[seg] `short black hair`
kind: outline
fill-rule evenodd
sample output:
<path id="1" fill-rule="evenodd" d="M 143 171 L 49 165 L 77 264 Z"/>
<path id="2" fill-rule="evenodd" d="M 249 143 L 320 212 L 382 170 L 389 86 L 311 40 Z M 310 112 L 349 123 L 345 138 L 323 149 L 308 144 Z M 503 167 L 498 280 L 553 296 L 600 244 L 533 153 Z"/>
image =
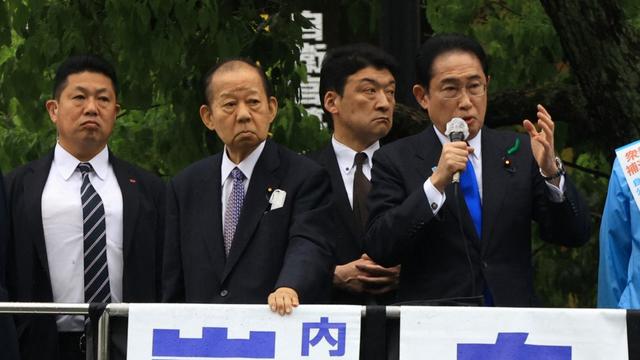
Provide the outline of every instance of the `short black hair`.
<path id="1" fill-rule="evenodd" d="M 113 85 L 114 91 L 117 97 L 119 85 L 115 70 L 111 64 L 98 55 L 88 54 L 82 55 L 74 55 L 69 57 L 57 68 L 54 80 L 53 89 L 53 95 L 54 99 L 58 99 L 61 93 L 67 84 L 68 77 L 71 75 L 86 72 L 98 73 L 104 75 L 110 79 Z"/>
<path id="2" fill-rule="evenodd" d="M 249 58 L 243 57 L 236 57 L 232 58 L 228 58 L 221 60 L 209 69 L 203 77 L 201 82 L 202 92 L 202 104 L 207 105 L 211 105 L 209 104 L 211 93 L 210 84 L 214 74 L 221 68 L 226 65 L 233 62 L 239 62 L 248 65 L 257 71 L 261 78 L 267 98 L 273 97 L 273 91 L 266 74 L 262 67 Z"/>
<path id="3" fill-rule="evenodd" d="M 379 70 L 386 69 L 396 78 L 398 70 L 398 63 L 393 57 L 381 49 L 372 45 L 365 43 L 357 43 L 334 48 L 329 51 L 325 56 L 322 64 L 319 89 L 322 106 L 326 114 L 327 110 L 324 107 L 324 100 L 325 94 L 329 91 L 334 91 L 342 95 L 348 77 L 363 69 L 371 66 Z M 332 129 L 332 120 L 329 116 L 325 116 L 325 120 Z"/>
<path id="4" fill-rule="evenodd" d="M 433 63 L 437 57 L 445 53 L 452 52 L 464 52 L 472 54 L 479 60 L 486 77 L 488 74 L 488 60 L 485 52 L 481 45 L 473 38 L 460 34 L 436 34 L 423 43 L 416 58 L 416 78 L 418 84 L 424 86 L 428 91 L 430 82 L 433 76 Z"/>

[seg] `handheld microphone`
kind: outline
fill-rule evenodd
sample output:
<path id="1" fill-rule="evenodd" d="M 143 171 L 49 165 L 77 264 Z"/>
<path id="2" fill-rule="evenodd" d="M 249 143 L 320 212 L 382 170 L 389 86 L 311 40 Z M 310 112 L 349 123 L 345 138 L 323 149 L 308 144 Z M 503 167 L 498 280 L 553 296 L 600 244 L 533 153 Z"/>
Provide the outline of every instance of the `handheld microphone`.
<path id="1" fill-rule="evenodd" d="M 469 131 L 468 126 L 463 119 L 458 117 L 454 117 L 447 123 L 446 128 L 445 134 L 451 142 L 458 141 L 463 141 L 467 139 L 469 135 Z M 460 179 L 460 172 L 456 172 L 453 176 L 452 183 L 459 183 Z"/>

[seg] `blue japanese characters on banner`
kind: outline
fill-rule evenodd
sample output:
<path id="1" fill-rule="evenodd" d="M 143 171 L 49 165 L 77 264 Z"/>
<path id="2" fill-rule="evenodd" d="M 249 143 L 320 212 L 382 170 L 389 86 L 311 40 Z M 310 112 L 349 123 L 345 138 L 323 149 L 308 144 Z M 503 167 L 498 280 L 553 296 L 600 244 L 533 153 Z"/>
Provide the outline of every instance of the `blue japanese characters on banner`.
<path id="1" fill-rule="evenodd" d="M 622 310 L 598 309 L 557 309 L 458 307 L 401 307 L 400 360 L 430 359 L 447 360 L 595 360 L 607 359 L 627 360 L 626 312 Z"/>
<path id="2" fill-rule="evenodd" d="M 210 305 L 132 304 L 129 313 L 128 359 L 168 360 L 241 359 L 359 359 L 360 325 L 360 306 L 301 306 L 294 310 L 294 315 L 282 317 L 270 312 L 266 306 L 248 305 Z"/>
<path id="3" fill-rule="evenodd" d="M 276 333 L 268 331 L 251 331 L 248 339 L 228 339 L 228 328 L 205 327 L 203 330 L 203 335 L 202 339 L 183 338 L 179 337 L 179 330 L 173 329 L 153 329 L 153 348 L 152 353 L 154 357 L 192 357 L 225 358 L 275 359 L 275 343 Z"/>
<path id="4" fill-rule="evenodd" d="M 301 356 L 309 356 L 309 350 L 310 346 L 316 346 L 320 341 L 325 340 L 332 346 L 336 347 L 335 349 L 328 351 L 330 356 L 340 357 L 344 356 L 345 352 L 346 323 L 330 323 L 327 317 L 321 317 L 320 322 L 316 323 L 303 323 L 302 346 Z M 338 334 L 337 338 L 334 338 L 330 331 L 332 329 L 338 330 Z M 317 329 L 318 331 L 314 337 L 310 339 L 310 334 L 312 329 Z"/>
<path id="5" fill-rule="evenodd" d="M 457 360 L 510 360 L 514 359 L 523 360 L 537 360 L 541 359 L 550 360 L 571 360 L 571 346 L 552 346 L 524 344 L 529 334 L 527 333 L 499 333 L 495 344 L 457 344 Z"/>

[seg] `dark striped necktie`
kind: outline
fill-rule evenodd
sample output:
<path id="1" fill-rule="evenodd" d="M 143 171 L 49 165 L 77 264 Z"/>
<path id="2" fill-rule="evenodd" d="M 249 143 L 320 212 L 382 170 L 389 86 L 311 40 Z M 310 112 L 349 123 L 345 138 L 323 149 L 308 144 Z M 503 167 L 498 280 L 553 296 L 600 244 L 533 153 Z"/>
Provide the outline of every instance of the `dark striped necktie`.
<path id="1" fill-rule="evenodd" d="M 85 303 L 91 303 L 95 302 L 102 303 L 107 303 L 111 301 L 108 266 L 107 261 L 106 231 L 105 212 L 102 200 L 90 182 L 89 175 L 93 170 L 91 164 L 87 163 L 79 163 L 78 168 L 82 174 L 81 196 L 83 217 L 84 251 L 84 283 Z"/>

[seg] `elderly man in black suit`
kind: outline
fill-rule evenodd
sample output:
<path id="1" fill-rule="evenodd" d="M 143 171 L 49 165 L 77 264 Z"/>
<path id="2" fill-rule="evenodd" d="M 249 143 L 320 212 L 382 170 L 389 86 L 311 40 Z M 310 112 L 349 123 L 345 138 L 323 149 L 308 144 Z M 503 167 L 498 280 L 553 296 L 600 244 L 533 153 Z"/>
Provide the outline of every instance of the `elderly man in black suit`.
<path id="1" fill-rule="evenodd" d="M 379 139 L 385 136 L 391 129 L 395 104 L 395 73 L 397 69 L 397 62 L 382 50 L 367 44 L 352 44 L 332 49 L 323 60 L 320 83 L 320 96 L 323 101 L 327 121 L 333 132 L 330 144 L 310 156 L 326 168 L 331 179 L 336 219 L 336 255 L 337 265 L 334 271 L 332 298 L 333 303 L 370 305 L 375 304 L 385 305 L 393 302 L 399 278 L 400 266 L 385 268 L 375 263 L 364 251 L 364 238 L 368 214 L 366 202 L 370 186 L 372 156 L 380 147 Z"/>
<path id="2" fill-rule="evenodd" d="M 540 226 L 540 234 L 545 241 L 571 246 L 583 245 L 589 238 L 589 219 L 585 201 L 572 184 L 554 150 L 554 123 L 546 109 L 538 104 L 537 113 L 539 130 L 527 119 L 523 124 L 529 135 L 493 130 L 483 126 L 487 104 L 487 88 L 489 80 L 486 56 L 481 46 L 473 39 L 459 35 L 437 35 L 426 41 L 420 50 L 417 60 L 418 81 L 413 90 L 416 100 L 427 112 L 434 124 L 422 132 L 384 147 L 374 154 L 367 249 L 372 258 L 385 266 L 403 264 L 398 297 L 400 301 L 429 300 L 466 297 L 484 298 L 484 304 L 502 306 L 531 306 L 535 304 L 532 280 L 531 235 L 531 221 L 536 220 Z M 447 125 L 453 117 L 461 118 L 468 128 L 468 141 L 450 141 L 445 134 Z M 461 173 L 458 195 L 452 182 L 455 173 Z"/>
<path id="3" fill-rule="evenodd" d="M 273 311 L 283 314 L 290 313 L 297 304 L 326 301 L 333 267 L 333 244 L 327 231 L 332 228 L 330 213 L 330 184 L 325 172 L 318 164 L 267 139 L 269 127 L 277 112 L 277 100 L 271 94 L 268 82 L 262 69 L 248 60 L 230 59 L 215 65 L 204 77 L 203 86 L 204 99 L 199 113 L 206 127 L 216 132 L 225 145 L 224 151 L 192 164 L 171 180 L 167 192 L 167 225 L 164 269 L 163 301 L 172 302 L 229 303 L 268 303 Z"/>
<path id="4" fill-rule="evenodd" d="M 118 82 L 114 69 L 103 59 L 91 55 L 71 56 L 58 67 L 54 82 L 53 99 L 46 102 L 46 108 L 57 129 L 58 140 L 54 150 L 39 159 L 15 169 L 6 177 L 11 231 L 9 245 L 8 288 L 11 301 L 30 302 L 99 303 L 118 302 L 153 302 L 159 300 L 164 218 L 165 185 L 158 177 L 117 158 L 110 152 L 107 145 L 120 107 L 117 101 Z M 85 321 L 83 316 L 19 315 L 16 319 L 22 359 L 85 359 L 83 344 Z"/>

